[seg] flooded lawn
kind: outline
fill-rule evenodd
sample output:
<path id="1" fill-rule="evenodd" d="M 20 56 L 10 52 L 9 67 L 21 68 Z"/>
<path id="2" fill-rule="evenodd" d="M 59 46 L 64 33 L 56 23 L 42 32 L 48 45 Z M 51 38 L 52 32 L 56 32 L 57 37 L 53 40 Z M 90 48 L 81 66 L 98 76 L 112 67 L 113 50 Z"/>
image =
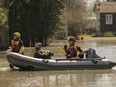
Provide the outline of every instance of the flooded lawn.
<path id="1" fill-rule="evenodd" d="M 116 67 L 110 70 L 77 70 L 53 71 L 17 71 L 19 70 L 14 71 L 10 71 L 9 66 L 8 68 L 8 63 L 5 57 L 5 55 L 4 53 L 0 53 L 0 87 L 116 87 Z M 79 46 L 84 50 L 85 50 L 89 48 L 94 48 L 98 54 L 102 57 L 105 57 L 112 61 L 116 62 L 116 41 L 78 41 L 77 44 Z M 56 58 L 61 57 L 65 56 L 64 55 L 63 49 L 63 45 L 67 43 L 66 41 L 62 41 L 58 40 L 60 41 L 55 41 L 51 43 L 49 47 L 44 47 L 44 49 L 48 49 L 53 51 Z M 26 48 L 25 56 L 26 55 L 33 56 L 34 48 Z"/>

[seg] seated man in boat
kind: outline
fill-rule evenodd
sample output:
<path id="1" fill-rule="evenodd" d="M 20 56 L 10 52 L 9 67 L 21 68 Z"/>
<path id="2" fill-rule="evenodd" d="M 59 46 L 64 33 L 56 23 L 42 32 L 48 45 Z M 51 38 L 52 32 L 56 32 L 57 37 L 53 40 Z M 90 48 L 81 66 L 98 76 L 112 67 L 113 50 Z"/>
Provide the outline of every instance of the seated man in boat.
<path id="1" fill-rule="evenodd" d="M 23 42 L 20 37 L 21 37 L 21 34 L 19 32 L 15 32 L 14 34 L 13 32 L 13 39 L 11 41 L 11 45 L 7 51 L 8 52 L 14 52 L 22 54 L 24 54 L 24 47 Z M 9 64 L 11 69 L 12 68 L 15 67 L 11 64 Z"/>
<path id="2" fill-rule="evenodd" d="M 35 50 L 34 57 L 36 58 L 40 58 L 51 59 L 51 56 L 53 56 L 53 53 L 48 50 L 44 50 L 42 47 L 42 44 L 40 43 L 36 43 L 35 46 Z"/>
<path id="3" fill-rule="evenodd" d="M 74 58 L 83 58 L 84 57 L 83 50 L 79 47 L 76 45 L 75 46 L 76 38 L 72 36 L 69 38 L 69 45 L 64 45 L 64 50 L 66 54 L 67 55 L 65 55 L 67 59 Z"/>

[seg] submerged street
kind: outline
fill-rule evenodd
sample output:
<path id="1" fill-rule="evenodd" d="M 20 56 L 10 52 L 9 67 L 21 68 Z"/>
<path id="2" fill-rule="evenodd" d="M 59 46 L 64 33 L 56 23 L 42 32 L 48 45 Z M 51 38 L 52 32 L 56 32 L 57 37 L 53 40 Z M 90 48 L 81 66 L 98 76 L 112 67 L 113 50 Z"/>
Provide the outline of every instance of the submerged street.
<path id="1" fill-rule="evenodd" d="M 6 57 L 5 52 L 1 52 L 0 55 L 0 62 L 1 60 L 0 69 L 0 86 L 3 87 L 86 87 L 84 86 L 89 87 L 115 87 L 116 79 L 116 67 L 110 70 L 75 70 L 53 71 L 20 71 L 16 70 L 14 71 L 10 71 L 7 60 L 6 61 L 5 55 Z M 97 54 L 101 56 L 101 57 L 105 57 L 114 62 L 116 62 L 116 44 L 115 46 L 116 41 L 104 41 L 98 40 L 96 41 L 77 41 L 77 45 L 81 47 L 84 51 L 85 50 L 89 48 L 93 48 L 96 50 Z M 44 49 L 48 49 L 54 52 L 54 56 L 57 58 L 59 57 L 63 57 L 63 51 L 62 49 L 64 44 L 68 42 L 64 41 L 61 41 L 57 40 L 52 42 L 51 43 L 49 47 L 44 47 Z M 26 48 L 25 56 L 26 55 L 33 56 L 33 54 L 34 48 Z"/>

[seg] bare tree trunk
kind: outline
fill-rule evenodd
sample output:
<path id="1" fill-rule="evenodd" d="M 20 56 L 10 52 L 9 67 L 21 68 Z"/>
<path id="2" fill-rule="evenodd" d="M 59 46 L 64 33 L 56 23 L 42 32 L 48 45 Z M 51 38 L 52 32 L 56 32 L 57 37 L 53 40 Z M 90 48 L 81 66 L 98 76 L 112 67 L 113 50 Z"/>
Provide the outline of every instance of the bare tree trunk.
<path id="1" fill-rule="evenodd" d="M 82 30 L 85 25 L 85 22 L 83 18 L 84 18 L 84 14 L 86 9 L 86 7 L 84 3 L 85 3 L 84 0 L 67 0 L 67 6 L 66 4 L 67 8 L 67 18 L 68 26 L 69 34 L 73 36 L 77 36 L 77 34 L 82 33 Z"/>
<path id="2" fill-rule="evenodd" d="M 12 0 L 3 0 L 4 6 L 5 7 L 9 7 L 10 2 L 12 2 Z"/>

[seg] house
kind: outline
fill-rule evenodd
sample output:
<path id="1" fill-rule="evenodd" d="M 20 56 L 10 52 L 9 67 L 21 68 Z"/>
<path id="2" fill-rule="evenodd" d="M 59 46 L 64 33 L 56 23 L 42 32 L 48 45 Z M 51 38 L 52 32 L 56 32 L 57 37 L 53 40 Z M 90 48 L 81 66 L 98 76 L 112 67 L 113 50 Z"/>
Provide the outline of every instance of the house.
<path id="1" fill-rule="evenodd" d="M 114 35 L 116 32 L 116 0 L 107 0 L 109 1 L 101 2 L 97 2 L 94 8 L 95 14 L 96 12 L 96 19 L 97 17 L 96 24 L 97 34 L 99 35 L 103 35 L 107 32 L 112 32 Z"/>

